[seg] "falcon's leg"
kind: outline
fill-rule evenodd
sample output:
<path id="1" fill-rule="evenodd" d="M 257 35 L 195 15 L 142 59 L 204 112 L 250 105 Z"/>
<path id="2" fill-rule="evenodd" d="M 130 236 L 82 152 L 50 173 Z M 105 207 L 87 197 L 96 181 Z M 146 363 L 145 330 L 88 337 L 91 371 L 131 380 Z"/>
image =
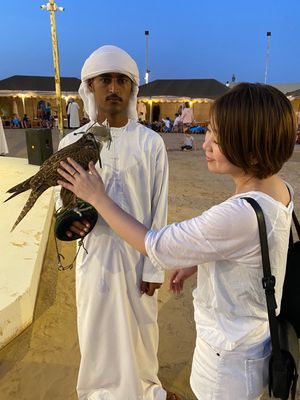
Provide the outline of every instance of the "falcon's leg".
<path id="1" fill-rule="evenodd" d="M 69 190 L 64 188 L 61 188 L 60 194 L 61 200 L 62 198 L 63 209 L 67 208 L 71 208 L 75 206 L 76 202 L 76 195 Z"/>

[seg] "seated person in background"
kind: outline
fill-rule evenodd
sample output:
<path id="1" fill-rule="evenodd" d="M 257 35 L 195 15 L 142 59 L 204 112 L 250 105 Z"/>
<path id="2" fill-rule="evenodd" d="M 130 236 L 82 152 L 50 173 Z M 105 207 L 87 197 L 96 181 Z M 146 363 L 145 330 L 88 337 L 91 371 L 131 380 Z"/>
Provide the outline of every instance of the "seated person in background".
<path id="1" fill-rule="evenodd" d="M 156 132 L 159 132 L 160 133 L 162 129 L 161 124 L 157 121 L 153 121 L 155 122 L 151 123 L 149 127 Z"/>
<path id="2" fill-rule="evenodd" d="M 31 123 L 29 117 L 26 115 L 28 114 L 24 114 L 22 124 L 24 129 L 25 128 L 31 128 Z"/>
<path id="3" fill-rule="evenodd" d="M 84 116 L 80 121 L 80 126 L 82 126 L 86 124 L 90 121 L 89 118 L 88 118 Z"/>
<path id="4" fill-rule="evenodd" d="M 193 150 L 193 146 L 194 138 L 192 135 L 188 134 L 184 134 L 185 137 L 183 145 L 181 147 L 181 151 L 188 150 Z"/>
<path id="5" fill-rule="evenodd" d="M 297 133 L 296 144 L 300 144 L 300 126 L 298 126 Z"/>
<path id="6" fill-rule="evenodd" d="M 143 124 L 145 123 L 145 116 L 143 112 L 141 111 L 139 114 L 138 118 L 140 123 Z"/>
<path id="7" fill-rule="evenodd" d="M 13 114 L 13 116 L 11 120 L 11 128 L 21 128 L 21 122 L 17 115 L 15 114 Z"/>
<path id="8" fill-rule="evenodd" d="M 171 128 L 172 124 L 170 119 L 171 118 L 167 117 L 163 119 L 162 118 L 163 128 L 163 132 L 168 133 L 172 132 L 171 131 Z"/>

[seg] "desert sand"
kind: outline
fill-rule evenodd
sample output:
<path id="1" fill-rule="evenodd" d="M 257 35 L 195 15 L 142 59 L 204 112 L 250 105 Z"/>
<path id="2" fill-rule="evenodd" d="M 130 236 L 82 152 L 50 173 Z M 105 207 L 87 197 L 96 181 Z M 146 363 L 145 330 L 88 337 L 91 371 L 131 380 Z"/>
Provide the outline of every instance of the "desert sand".
<path id="1" fill-rule="evenodd" d="M 76 400 L 76 379 L 80 356 L 77 342 L 74 278 L 74 270 L 58 271 L 54 239 L 51 232 L 43 267 L 33 324 L 4 348 L 0 352 L 0 400 Z M 186 283 L 184 292 L 176 297 L 168 290 L 168 273 L 166 282 L 159 293 L 159 318 L 160 338 L 159 353 L 160 371 L 159 375 L 164 387 L 177 393 L 185 400 L 196 400 L 189 387 L 189 376 L 194 345 L 195 333 L 191 291 L 196 286 L 195 276 Z M 178 221 L 195 216 L 211 206 L 223 200 L 231 194 L 233 186 L 229 178 L 210 174 L 207 169 L 202 149 L 203 135 L 194 135 L 198 150 L 184 152 L 178 151 L 183 136 L 179 134 L 163 134 L 168 152 L 170 166 L 169 211 L 168 222 Z M 300 146 L 296 146 L 293 157 L 283 168 L 281 175 L 294 186 L 296 194 L 295 199 L 296 210 L 300 217 L 300 175 L 298 169 L 300 165 Z M 6 134 L 11 156 L 27 157 L 21 130 L 16 133 L 8 130 Z M 74 243 L 60 243 L 60 249 L 67 262 L 73 259 L 75 249 Z M 57 146 L 57 133 L 54 137 L 54 146 Z M 300 389 L 296 399 L 300 400 Z"/>

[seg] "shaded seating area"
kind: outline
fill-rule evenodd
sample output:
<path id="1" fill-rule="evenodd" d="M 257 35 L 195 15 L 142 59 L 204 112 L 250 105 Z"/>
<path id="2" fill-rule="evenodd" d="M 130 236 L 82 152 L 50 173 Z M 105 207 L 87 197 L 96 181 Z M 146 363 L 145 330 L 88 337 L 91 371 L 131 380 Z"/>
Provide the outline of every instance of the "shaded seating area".
<path id="1" fill-rule="evenodd" d="M 21 127 L 26 128 L 22 123 L 25 114 L 29 117 L 31 128 L 50 127 L 49 125 L 55 125 L 55 119 L 57 114 L 57 110 L 55 86 L 55 82 L 54 77 L 40 76 L 15 75 L 0 81 L 0 114 L 2 118 L 4 128 L 12 128 L 12 119 L 15 114 L 21 122 Z M 61 77 L 62 107 L 65 127 L 68 127 L 67 115 L 66 111 L 68 99 L 72 97 L 77 101 L 80 107 L 80 119 L 84 118 L 83 105 L 78 93 L 78 89 L 81 81 L 77 78 L 69 77 Z M 41 104 L 45 104 L 45 113 L 48 118 L 44 118 L 41 112 Z M 45 123 L 45 121 L 50 121 L 50 123 Z"/>
<path id="2" fill-rule="evenodd" d="M 210 106 L 215 98 L 227 92 L 229 89 L 226 85 L 214 79 L 159 79 L 140 86 L 138 96 L 138 108 L 142 109 L 143 105 L 145 119 L 147 123 L 156 123 L 161 121 L 167 117 L 174 121 L 177 115 L 181 115 L 183 104 L 188 102 L 190 107 L 193 111 L 194 118 L 197 123 L 203 123 L 209 119 L 209 114 Z M 176 131 L 182 130 L 178 125 Z"/>

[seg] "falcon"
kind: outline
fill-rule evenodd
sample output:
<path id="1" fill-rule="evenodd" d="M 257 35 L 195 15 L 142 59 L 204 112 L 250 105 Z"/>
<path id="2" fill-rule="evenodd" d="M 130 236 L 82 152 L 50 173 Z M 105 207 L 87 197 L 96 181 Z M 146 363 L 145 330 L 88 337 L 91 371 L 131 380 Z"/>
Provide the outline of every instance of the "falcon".
<path id="1" fill-rule="evenodd" d="M 74 134 L 82 134 L 82 137 L 77 141 L 56 152 L 42 164 L 38 172 L 29 178 L 8 190 L 7 193 L 13 193 L 5 202 L 21 193 L 31 189 L 29 197 L 26 203 L 13 226 L 11 230 L 12 232 L 16 227 L 34 205 L 39 196 L 50 187 L 57 186 L 57 180 L 64 179 L 58 174 L 57 170 L 60 166 L 60 161 L 65 161 L 69 157 L 73 159 L 78 163 L 87 171 L 90 160 L 96 163 L 98 160 L 102 168 L 100 154 L 105 141 L 109 146 L 112 139 L 109 128 L 103 125 L 94 125 L 85 132 L 79 132 Z M 62 201 L 63 209 L 74 206 L 76 200 L 75 194 L 66 189 L 62 188 L 60 194 Z"/>

